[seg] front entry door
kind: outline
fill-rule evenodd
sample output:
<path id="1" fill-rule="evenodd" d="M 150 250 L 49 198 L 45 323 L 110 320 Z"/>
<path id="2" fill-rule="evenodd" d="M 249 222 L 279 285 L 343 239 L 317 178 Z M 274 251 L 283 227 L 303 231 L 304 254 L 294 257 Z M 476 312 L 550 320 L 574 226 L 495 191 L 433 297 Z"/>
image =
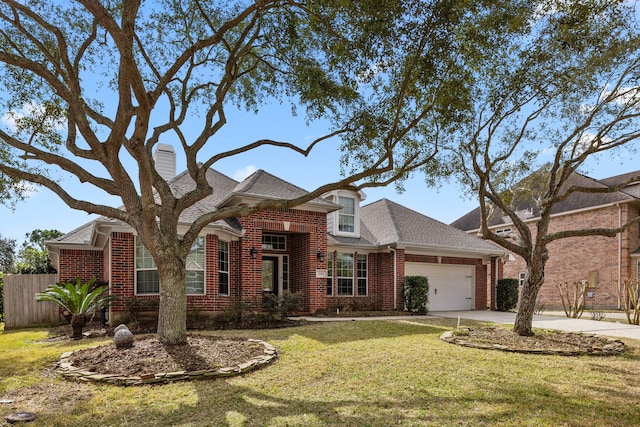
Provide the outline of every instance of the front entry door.
<path id="1" fill-rule="evenodd" d="M 279 295 L 279 273 L 278 269 L 279 257 L 262 256 L 262 286 L 264 294 L 272 294 Z"/>

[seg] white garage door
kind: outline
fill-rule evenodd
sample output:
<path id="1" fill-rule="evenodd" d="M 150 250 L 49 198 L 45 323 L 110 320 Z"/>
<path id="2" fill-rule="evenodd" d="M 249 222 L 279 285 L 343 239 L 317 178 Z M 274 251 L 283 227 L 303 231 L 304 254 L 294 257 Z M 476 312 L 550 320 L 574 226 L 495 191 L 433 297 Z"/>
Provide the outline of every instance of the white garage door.
<path id="1" fill-rule="evenodd" d="M 429 286 L 429 302 L 428 307 L 429 311 L 438 311 L 469 310 L 474 308 L 474 266 L 432 264 L 407 262 L 405 265 L 405 275 L 410 276 L 424 276 L 428 278 Z"/>

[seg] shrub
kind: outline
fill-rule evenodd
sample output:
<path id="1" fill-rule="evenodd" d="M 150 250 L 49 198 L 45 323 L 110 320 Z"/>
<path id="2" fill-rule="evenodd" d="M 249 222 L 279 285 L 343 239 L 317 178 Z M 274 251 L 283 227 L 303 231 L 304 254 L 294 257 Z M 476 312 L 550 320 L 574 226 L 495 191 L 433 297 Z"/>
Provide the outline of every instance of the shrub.
<path id="1" fill-rule="evenodd" d="M 404 293 L 406 309 L 411 312 L 415 312 L 421 314 L 426 314 L 428 311 L 428 298 L 429 286 L 427 277 L 419 276 L 406 276 L 404 279 Z"/>
<path id="2" fill-rule="evenodd" d="M 270 315 L 272 319 L 276 319 L 278 317 L 281 319 L 286 319 L 290 313 L 300 311 L 301 295 L 297 293 L 292 293 L 286 291 L 280 296 L 273 294 L 269 294 L 264 296 L 262 309 Z"/>
<path id="3" fill-rule="evenodd" d="M 496 289 L 496 306 L 498 311 L 508 311 L 513 309 L 516 307 L 518 299 L 518 288 L 519 284 L 518 279 L 510 278 L 503 278 L 498 281 Z"/>
<path id="4" fill-rule="evenodd" d="M 85 316 L 93 313 L 105 306 L 117 297 L 107 294 L 107 285 L 99 286 L 95 286 L 95 277 L 88 282 L 84 283 L 78 278 L 75 282 L 57 283 L 49 286 L 42 292 L 36 293 L 36 300 L 41 301 L 51 301 L 70 313 L 71 317 L 71 324 L 73 332 L 72 338 L 78 339 L 82 337 L 82 332 L 85 322 Z"/>
<path id="5" fill-rule="evenodd" d="M 585 301 L 588 283 L 588 282 L 584 280 L 582 281 L 575 281 L 570 285 L 566 283 L 555 284 L 559 291 L 565 314 L 570 318 L 581 318 L 585 307 Z M 572 288 L 572 294 L 570 291 Z"/>

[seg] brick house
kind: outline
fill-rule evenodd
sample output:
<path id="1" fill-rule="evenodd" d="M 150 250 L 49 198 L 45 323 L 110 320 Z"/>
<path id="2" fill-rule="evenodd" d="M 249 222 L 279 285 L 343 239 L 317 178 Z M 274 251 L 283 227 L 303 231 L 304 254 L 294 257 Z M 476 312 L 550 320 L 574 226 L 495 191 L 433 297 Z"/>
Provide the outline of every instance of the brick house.
<path id="1" fill-rule="evenodd" d="M 207 314 L 221 313 L 239 300 L 247 303 L 259 300 L 266 294 L 299 293 L 302 298 L 302 312 L 307 313 L 336 308 L 393 310 L 403 308 L 402 284 L 405 275 L 427 275 L 431 290 L 429 310 L 486 309 L 488 284 L 497 281 L 504 249 L 385 199 L 363 206 L 364 192 L 334 191 L 294 209 L 270 209 L 246 217 L 223 220 L 207 225 L 194 244 L 187 260 L 187 278 L 188 308 Z M 58 270 L 60 281 L 78 278 L 85 280 L 96 277 L 110 283 L 111 292 L 121 297 L 110 306 L 110 318 L 114 320 L 126 316 L 128 303 L 133 299 L 158 299 L 159 284 L 154 262 L 131 228 L 124 223 L 103 217 L 88 223 L 55 240 L 46 243 L 50 256 Z M 179 220 L 184 228 L 203 212 L 268 198 L 291 198 L 303 195 L 305 191 L 260 169 L 240 183 L 215 170 L 208 170 L 208 178 L 214 193 L 186 211 Z M 169 180 L 176 192 L 187 190 L 193 183 L 187 172 Z"/>
<path id="2" fill-rule="evenodd" d="M 629 278 L 640 279 L 640 228 L 636 225 L 613 237 L 595 236 L 568 238 L 555 241 L 548 245 L 549 257 L 545 271 L 545 282 L 539 292 L 538 299 L 549 308 L 563 307 L 555 284 L 586 280 L 589 284 L 586 307 L 609 308 L 618 308 L 617 280 Z M 594 228 L 616 228 L 640 215 L 640 184 L 635 183 L 619 191 L 608 193 L 575 193 L 564 201 L 554 206 L 549 232 L 575 229 Z M 599 180 L 575 173 L 570 178 L 567 185 L 598 188 L 615 187 L 640 174 L 640 170 Z M 480 209 L 476 209 L 450 224 L 471 234 L 476 234 L 480 227 Z M 523 259 L 511 254 L 504 266 L 504 277 L 518 278 L 522 282 L 524 278 L 525 263 Z M 513 232 L 510 219 L 498 212 L 489 221 L 490 228 L 499 234 Z M 520 206 L 518 212 L 533 232 L 537 217 L 537 208 L 532 204 Z"/>

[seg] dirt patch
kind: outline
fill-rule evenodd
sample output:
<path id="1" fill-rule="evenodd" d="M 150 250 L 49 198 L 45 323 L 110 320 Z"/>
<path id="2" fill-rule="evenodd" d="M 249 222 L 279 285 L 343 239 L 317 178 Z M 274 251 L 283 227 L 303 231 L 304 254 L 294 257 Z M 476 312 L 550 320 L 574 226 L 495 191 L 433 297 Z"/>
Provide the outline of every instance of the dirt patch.
<path id="1" fill-rule="evenodd" d="M 133 348 L 123 349 L 117 349 L 113 343 L 103 345 L 74 352 L 70 360 L 75 367 L 102 374 L 112 374 L 124 376 L 130 376 L 179 371 L 194 371 L 232 366 L 238 365 L 259 356 L 265 352 L 263 346 L 256 342 L 245 339 L 239 339 L 199 335 L 188 335 L 186 344 L 178 345 L 164 345 L 155 336 L 136 337 Z"/>
<path id="2" fill-rule="evenodd" d="M 480 327 L 476 328 L 464 328 L 443 334 L 443 340 L 468 347 L 530 353 L 575 355 L 585 354 L 590 355 L 613 355 L 622 353 L 625 348 L 624 343 L 618 340 L 589 334 L 573 333 L 548 330 L 536 330 L 533 336 L 520 336 L 512 330 L 498 327 Z"/>

